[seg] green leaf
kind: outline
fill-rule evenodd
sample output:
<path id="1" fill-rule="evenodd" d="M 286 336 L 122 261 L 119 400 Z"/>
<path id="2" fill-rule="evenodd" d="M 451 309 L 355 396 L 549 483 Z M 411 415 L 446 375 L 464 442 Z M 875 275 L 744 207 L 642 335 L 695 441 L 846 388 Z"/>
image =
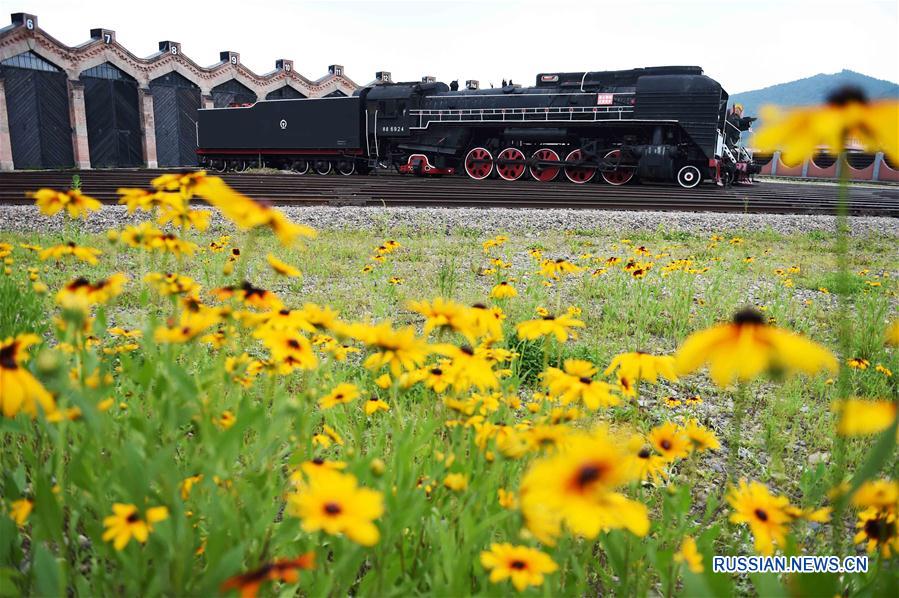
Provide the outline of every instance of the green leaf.
<path id="1" fill-rule="evenodd" d="M 887 462 L 890 458 L 896 445 L 897 427 L 899 423 L 898 417 L 889 428 L 883 432 L 875 445 L 871 450 L 866 461 L 857 471 L 855 475 L 849 492 L 846 496 L 851 496 L 864 482 L 876 476 L 881 469 Z"/>
<path id="2" fill-rule="evenodd" d="M 33 571 L 35 594 L 39 596 L 65 596 L 63 578 L 63 573 L 60 564 L 43 544 L 39 544 L 35 547 L 34 566 Z"/>
<path id="3" fill-rule="evenodd" d="M 775 598 L 784 597 L 788 595 L 780 582 L 776 573 L 752 573 L 750 577 L 760 597 L 761 596 Z"/>

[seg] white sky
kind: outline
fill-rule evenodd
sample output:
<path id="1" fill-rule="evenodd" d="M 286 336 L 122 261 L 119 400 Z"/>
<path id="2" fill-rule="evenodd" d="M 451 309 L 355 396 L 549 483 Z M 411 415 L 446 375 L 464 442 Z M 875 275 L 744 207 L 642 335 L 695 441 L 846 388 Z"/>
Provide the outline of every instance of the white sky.
<path id="1" fill-rule="evenodd" d="M 675 64 L 699 65 L 733 93 L 845 68 L 883 79 L 899 82 L 899 0 L 743 0 L 582 0 L 381 1 L 219 0 L 11 0 L 4 13 L 26 12 L 38 15 L 40 27 L 69 46 L 87 41 L 91 27 L 115 29 L 118 41 L 141 57 L 156 52 L 158 40 L 181 41 L 183 52 L 203 66 L 215 63 L 221 50 L 239 51 L 242 63 L 259 74 L 273 69 L 275 58 L 294 59 L 297 71 L 313 79 L 324 75 L 328 64 L 344 64 L 348 76 L 361 85 L 371 81 L 378 70 L 392 71 L 394 81 L 415 80 L 428 73 L 443 81 L 478 79 L 483 87 L 508 79 L 531 85 L 537 72 L 599 70 Z"/>

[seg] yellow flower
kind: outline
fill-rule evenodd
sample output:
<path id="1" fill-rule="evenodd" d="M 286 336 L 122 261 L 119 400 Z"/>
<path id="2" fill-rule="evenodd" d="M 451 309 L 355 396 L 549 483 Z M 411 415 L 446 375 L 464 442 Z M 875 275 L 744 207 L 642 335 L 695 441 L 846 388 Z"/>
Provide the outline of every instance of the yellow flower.
<path id="1" fill-rule="evenodd" d="M 597 371 L 593 364 L 587 361 L 575 359 L 568 359 L 563 363 L 564 371 L 553 367 L 548 368 L 542 377 L 551 395 L 559 398 L 563 405 L 580 400 L 591 410 L 595 410 L 600 407 L 610 407 L 616 405 L 620 402 L 620 397 L 613 393 L 613 387 L 606 382 L 594 380 L 592 377 Z"/>
<path id="2" fill-rule="evenodd" d="M 36 200 L 36 204 L 42 213 L 48 216 L 52 216 L 64 209 L 71 218 L 86 217 L 89 212 L 100 210 L 101 205 L 99 201 L 83 194 L 79 189 L 73 189 L 62 192 L 44 188 L 27 195 Z"/>
<path id="3" fill-rule="evenodd" d="M 649 440 L 655 450 L 660 454 L 669 462 L 686 457 L 689 453 L 691 449 L 691 443 L 690 439 L 679 426 L 672 422 L 667 422 L 650 430 Z"/>
<path id="4" fill-rule="evenodd" d="M 170 273 L 166 273 L 150 272 L 144 277 L 144 281 L 154 286 L 160 294 L 167 296 L 174 295 L 198 295 L 199 291 L 201 287 L 191 278 L 187 276 Z"/>
<path id="5" fill-rule="evenodd" d="M 837 427 L 838 434 L 845 436 L 855 436 L 876 434 L 890 427 L 896 419 L 897 411 L 896 405 L 893 401 L 885 400 L 869 400 L 857 398 L 852 398 L 842 401 L 835 402 L 832 407 L 834 411 L 840 417 Z"/>
<path id="6" fill-rule="evenodd" d="M 141 543 L 145 543 L 149 535 L 153 530 L 153 524 L 167 519 L 169 515 L 166 506 L 148 508 L 144 519 L 142 519 L 137 507 L 131 504 L 114 503 L 113 508 L 113 515 L 104 518 L 104 525 L 106 529 L 102 537 L 103 541 L 112 541 L 116 550 L 122 550 L 130 541 L 132 537 Z"/>
<path id="7" fill-rule="evenodd" d="M 193 487 L 201 481 L 202 481 L 203 477 L 201 474 L 196 474 L 188 477 L 182 480 L 179 487 L 182 500 L 187 500 L 189 497 Z"/>
<path id="8" fill-rule="evenodd" d="M 869 367 L 870 363 L 867 359 L 861 358 L 850 358 L 847 360 L 847 364 L 851 369 L 865 370 Z"/>
<path id="9" fill-rule="evenodd" d="M 885 510 L 889 510 L 894 512 L 899 511 L 899 482 L 884 479 L 866 481 L 861 485 L 852 497 L 852 502 L 856 507 L 865 508 L 872 507 Z"/>
<path id="10" fill-rule="evenodd" d="M 458 473 L 449 473 L 445 478 L 443 484 L 448 489 L 458 492 L 466 490 L 468 486 L 468 479 L 464 474 Z"/>
<path id="11" fill-rule="evenodd" d="M 347 404 L 359 397 L 360 393 L 356 385 L 348 383 L 341 383 L 326 395 L 319 399 L 319 407 L 322 409 L 329 409 L 340 404 Z"/>
<path id="12" fill-rule="evenodd" d="M 364 365 L 371 370 L 377 370 L 385 366 L 389 366 L 393 376 L 397 378 L 403 370 L 413 371 L 422 363 L 430 352 L 430 348 L 424 340 L 417 338 L 415 329 L 409 326 L 399 330 L 393 329 L 389 320 L 376 325 L 357 325 L 349 331 L 351 336 L 377 350 L 365 360 Z"/>
<path id="13" fill-rule="evenodd" d="M 519 338 L 525 340 L 534 340 L 541 337 L 553 335 L 560 342 L 564 342 L 570 338 L 576 338 L 576 334 L 571 328 L 585 328 L 585 323 L 566 314 L 557 316 L 548 315 L 536 320 L 530 320 L 522 322 L 517 325 L 517 333 Z"/>
<path id="14" fill-rule="evenodd" d="M 720 443 L 713 431 L 706 428 L 699 424 L 696 419 L 687 419 L 686 425 L 682 429 L 691 442 L 692 450 L 700 452 L 708 450 L 716 450 L 720 448 Z"/>
<path id="15" fill-rule="evenodd" d="M 255 598 L 262 583 L 267 580 L 279 581 L 285 584 L 295 584 L 299 582 L 299 570 L 309 570 L 314 568 L 315 556 L 314 552 L 307 552 L 295 558 L 289 559 L 278 559 L 272 562 L 264 564 L 258 568 L 226 579 L 220 586 L 220 592 L 225 593 L 229 590 L 239 590 L 241 598 Z M 201 548 L 205 548 L 205 543 Z"/>
<path id="16" fill-rule="evenodd" d="M 301 484 L 297 492 L 290 495 L 287 500 L 289 514 L 302 519 L 302 527 L 305 532 L 310 533 L 321 530 L 331 535 L 345 535 L 351 540 L 364 546 L 374 546 L 380 538 L 379 530 L 373 522 L 384 513 L 383 494 L 370 489 L 358 487 L 357 480 L 353 475 L 323 469 L 308 477 L 308 481 Z"/>
<path id="17" fill-rule="evenodd" d="M 333 443 L 341 446 L 344 445 L 344 441 L 335 429 L 324 423 L 322 432 L 314 435 L 313 438 L 313 443 L 326 448 L 330 447 Z"/>
<path id="18" fill-rule="evenodd" d="M 379 411 L 383 411 L 385 412 L 389 410 L 389 405 L 384 401 L 380 399 L 375 396 L 371 396 L 369 400 L 365 402 L 364 406 L 364 410 L 366 415 L 370 416 L 374 414 Z"/>
<path id="19" fill-rule="evenodd" d="M 690 571 L 694 573 L 702 573 L 704 570 L 702 554 L 698 551 L 696 543 L 694 538 L 690 536 L 685 536 L 681 544 L 679 551 L 674 554 L 674 561 L 680 563 L 686 563 Z"/>
<path id="20" fill-rule="evenodd" d="M 633 434 L 627 442 L 627 449 L 633 461 L 637 477 L 641 480 L 652 480 L 657 484 L 667 477 L 666 468 L 669 462 L 662 456 L 654 453 L 644 437 L 640 434 Z"/>
<path id="21" fill-rule="evenodd" d="M 885 332 L 885 344 L 893 346 L 899 346 L 899 319 L 892 322 L 887 328 Z"/>
<path id="22" fill-rule="evenodd" d="M 789 374 L 799 370 L 812 375 L 822 369 L 837 371 L 837 359 L 825 348 L 796 334 L 765 324 L 761 314 L 750 308 L 737 313 L 731 323 L 720 324 L 706 330 L 695 333 L 686 339 L 675 356 L 677 368 L 682 375 L 692 372 L 708 362 L 712 379 L 719 387 L 725 387 L 735 380 L 748 381 L 765 372 Z"/>
<path id="23" fill-rule="evenodd" d="M 439 387 L 444 377 L 457 391 L 464 391 L 474 386 L 479 390 L 483 391 L 497 387 L 499 383 L 496 373 L 492 368 L 493 364 L 485 355 L 483 351 L 477 351 L 466 345 L 460 348 L 453 345 L 442 344 L 433 346 L 433 350 L 449 357 L 450 361 L 439 368 L 442 374 L 438 377 L 432 370 L 425 379 L 426 385 L 430 384 Z"/>
<path id="24" fill-rule="evenodd" d="M 11 502 L 9 516 L 20 527 L 24 526 L 33 509 L 33 501 L 23 498 Z"/>
<path id="25" fill-rule="evenodd" d="M 493 287 L 490 295 L 492 298 L 499 299 L 511 298 L 517 296 L 517 291 L 512 285 L 505 281 L 503 281 Z"/>
<path id="26" fill-rule="evenodd" d="M 886 367 L 881 364 L 877 364 L 875 367 L 875 371 L 876 371 L 882 374 L 887 377 L 892 377 L 893 373 L 890 369 Z"/>
<path id="27" fill-rule="evenodd" d="M 204 231 L 208 229 L 212 212 L 208 210 L 189 209 L 186 204 L 173 202 L 160 205 L 157 218 L 157 222 L 161 227 L 169 223 L 180 229 L 186 230 L 192 227 L 200 231 Z"/>
<path id="28" fill-rule="evenodd" d="M 673 356 L 657 356 L 637 351 L 619 354 L 612 361 L 603 374 L 607 376 L 617 369 L 620 376 L 624 377 L 631 381 L 637 382 L 643 380 L 656 384 L 660 375 L 671 381 L 677 381 L 678 377 L 675 368 L 675 362 Z"/>
<path id="29" fill-rule="evenodd" d="M 869 102 L 862 90 L 856 87 L 844 87 L 832 93 L 824 106 L 796 109 L 785 112 L 767 106 L 760 114 L 765 124 L 752 139 L 753 146 L 759 151 L 769 153 L 781 149 L 786 164 L 797 164 L 812 157 L 820 151 L 820 146 L 826 146 L 833 155 L 839 155 L 851 138 L 871 152 L 882 150 L 894 164 L 899 162 L 899 102 L 891 99 Z"/>
<path id="30" fill-rule="evenodd" d="M 756 550 L 761 554 L 767 556 L 773 554 L 775 544 L 781 547 L 785 546 L 787 526 L 793 519 L 788 512 L 790 504 L 786 497 L 779 497 L 771 494 L 765 485 L 757 482 L 748 483 L 745 479 L 739 481 L 739 488 L 732 488 L 726 498 L 735 511 L 730 517 L 731 522 L 748 524 L 754 537 Z"/>
<path id="31" fill-rule="evenodd" d="M 213 423 L 220 428 L 224 430 L 230 429 L 237 421 L 236 415 L 230 410 L 226 410 L 218 417 L 213 419 Z"/>
<path id="32" fill-rule="evenodd" d="M 51 258 L 58 261 L 67 256 L 72 256 L 81 261 L 94 265 L 98 263 L 97 256 L 103 254 L 101 250 L 89 247 L 78 246 L 72 241 L 64 244 L 49 247 L 40 251 L 38 256 L 41 261 L 45 261 Z"/>
<path id="33" fill-rule="evenodd" d="M 76 278 L 65 285 L 56 295 L 56 302 L 66 309 L 75 309 L 86 310 L 89 305 L 104 304 L 121 293 L 128 277 L 121 273 L 116 273 L 103 280 L 92 283 L 82 277 Z"/>
<path id="34" fill-rule="evenodd" d="M 0 408 L 4 417 L 13 418 L 20 412 L 24 412 L 32 418 L 37 416 L 39 406 L 45 415 L 52 415 L 57 409 L 54 398 L 28 370 L 23 367 L 23 363 L 28 357 L 27 348 L 40 342 L 40 338 L 34 334 L 21 334 L 15 337 L 10 337 L 0 342 Z"/>
<path id="35" fill-rule="evenodd" d="M 489 551 L 482 551 L 480 557 L 481 563 L 484 568 L 490 571 L 490 583 L 497 583 L 510 579 L 517 591 L 521 592 L 530 586 L 539 586 L 543 584 L 545 574 L 552 573 L 558 569 L 557 564 L 546 554 L 538 550 L 524 546 L 514 546 L 508 543 L 492 543 Z"/>
<path id="36" fill-rule="evenodd" d="M 532 463 L 522 479 L 520 491 L 520 500 L 527 527 L 541 542 L 552 545 L 559 534 L 563 523 L 575 534 L 591 539 L 596 537 L 600 531 L 625 528 L 642 538 L 649 530 L 648 510 L 644 504 L 628 499 L 614 489 L 637 479 L 638 473 L 634 461 L 626 450 L 626 443 L 611 437 L 602 427 L 591 433 L 574 433 L 557 453 Z"/>
<path id="37" fill-rule="evenodd" d="M 295 267 L 279 259 L 270 252 L 267 256 L 267 261 L 274 271 L 280 275 L 288 277 L 297 277 L 301 276 L 301 271 Z"/>
<path id="38" fill-rule="evenodd" d="M 518 501 L 515 493 L 506 490 L 502 488 L 498 488 L 498 501 L 500 506 L 505 509 L 510 510 L 516 509 L 518 505 Z"/>
<path id="39" fill-rule="evenodd" d="M 859 514 L 859 518 L 856 527 L 858 531 L 854 537 L 854 543 L 859 544 L 866 544 L 867 553 L 875 553 L 879 551 L 884 558 L 889 559 L 895 554 L 899 554 L 899 525 L 897 525 L 897 515 L 896 511 L 881 510 L 874 508 L 869 508 Z"/>

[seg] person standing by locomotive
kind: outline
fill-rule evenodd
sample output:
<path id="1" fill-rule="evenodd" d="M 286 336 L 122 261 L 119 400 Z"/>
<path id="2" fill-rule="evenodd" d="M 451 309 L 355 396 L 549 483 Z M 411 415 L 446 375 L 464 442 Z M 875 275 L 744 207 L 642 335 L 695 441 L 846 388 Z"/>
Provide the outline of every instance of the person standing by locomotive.
<path id="1" fill-rule="evenodd" d="M 744 108 L 742 104 L 736 103 L 727 117 L 727 125 L 726 140 L 729 146 L 735 146 L 739 143 L 742 132 L 747 131 L 751 129 L 751 123 L 758 119 L 754 117 L 743 117 Z"/>

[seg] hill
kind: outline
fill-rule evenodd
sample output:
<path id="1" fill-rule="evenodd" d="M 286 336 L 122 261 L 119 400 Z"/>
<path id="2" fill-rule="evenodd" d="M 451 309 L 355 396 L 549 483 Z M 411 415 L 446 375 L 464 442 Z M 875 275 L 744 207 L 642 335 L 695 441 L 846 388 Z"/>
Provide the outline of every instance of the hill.
<path id="1" fill-rule="evenodd" d="M 734 94 L 730 99 L 731 104 L 738 102 L 744 105 L 746 115 L 757 115 L 760 107 L 767 104 L 773 104 L 786 107 L 818 104 L 823 102 L 831 91 L 845 85 L 853 85 L 863 88 L 870 99 L 889 98 L 899 98 L 899 84 L 878 79 L 849 70 L 842 70 L 841 72 L 830 74 L 818 74 L 810 77 L 755 90 Z"/>

